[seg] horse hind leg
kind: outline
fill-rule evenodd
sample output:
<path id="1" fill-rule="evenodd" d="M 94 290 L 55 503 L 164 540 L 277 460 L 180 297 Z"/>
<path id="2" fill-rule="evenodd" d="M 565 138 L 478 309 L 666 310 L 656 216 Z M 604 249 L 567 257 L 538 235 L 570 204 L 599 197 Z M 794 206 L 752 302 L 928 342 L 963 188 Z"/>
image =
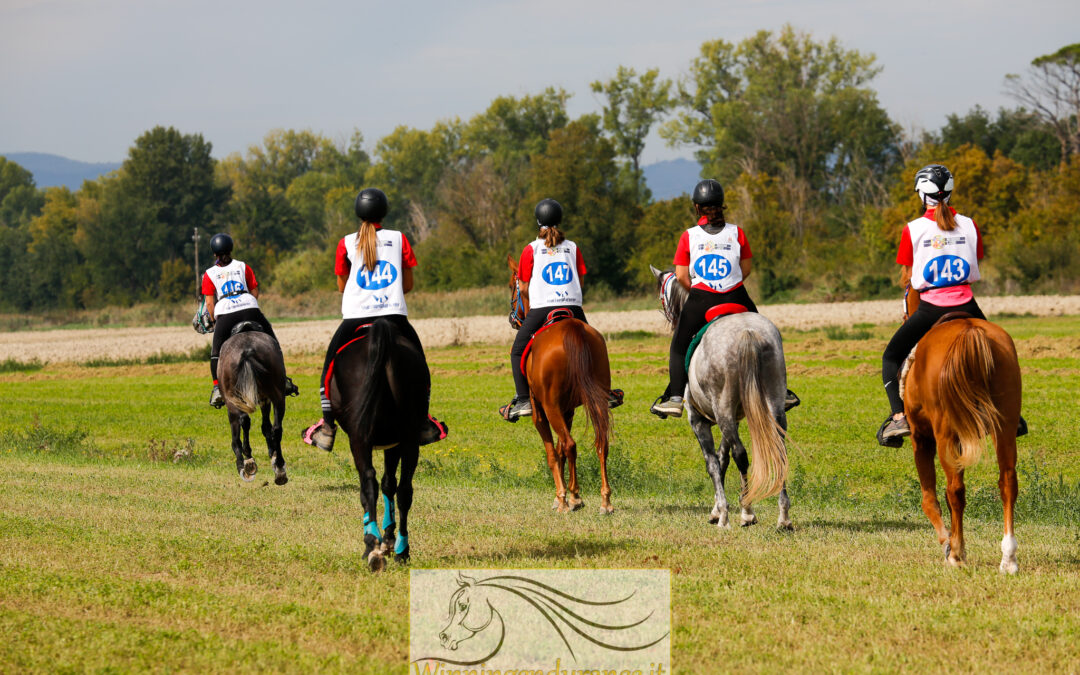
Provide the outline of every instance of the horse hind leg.
<path id="1" fill-rule="evenodd" d="M 946 494 L 951 514 L 951 532 L 946 557 L 946 562 L 955 567 L 962 566 L 966 560 L 963 532 L 963 512 L 966 505 L 966 500 L 963 470 L 958 469 L 948 462 L 939 448 L 939 456 L 946 478 Z"/>
<path id="2" fill-rule="evenodd" d="M 257 472 L 257 465 L 253 458 L 250 443 L 250 431 L 251 423 L 250 416 L 245 413 L 240 413 L 241 442 L 240 451 L 238 458 L 238 467 L 241 478 L 245 481 L 252 481 Z"/>
<path id="3" fill-rule="evenodd" d="M 922 494 L 921 506 L 924 513 L 929 519 L 946 556 L 950 555 L 950 531 L 945 527 L 936 490 L 936 483 L 937 479 L 935 466 L 936 442 L 932 436 L 928 437 L 919 433 L 918 429 L 914 429 L 911 439 L 914 450 L 914 457 Z"/>
<path id="4" fill-rule="evenodd" d="M 752 506 L 743 501 L 747 491 L 748 481 L 747 474 L 749 466 L 749 459 L 747 451 L 738 434 L 737 426 L 733 425 L 732 450 L 733 458 L 740 475 L 740 526 L 747 527 L 756 524 L 758 520 Z"/>
<path id="5" fill-rule="evenodd" d="M 243 418 L 246 416 L 242 413 L 230 410 L 228 411 L 231 434 L 231 448 L 234 453 L 238 475 L 245 481 L 251 481 L 251 476 L 245 476 L 245 459 L 243 451 L 242 430 Z"/>
<path id="6" fill-rule="evenodd" d="M 728 436 L 721 434 L 721 453 L 718 459 L 711 423 L 703 416 L 699 414 L 694 406 L 689 406 L 689 423 L 698 441 L 702 451 L 707 472 L 714 483 L 714 505 L 709 517 L 709 522 L 725 529 L 730 529 L 729 514 L 729 508 L 724 489 L 724 479 L 729 462 Z"/>
<path id="7" fill-rule="evenodd" d="M 378 484 L 376 478 L 376 473 L 372 463 L 372 450 L 371 445 L 358 443 L 350 433 L 350 447 L 359 478 L 361 490 L 361 500 L 363 511 L 363 527 L 365 547 L 364 556 L 372 572 L 381 571 L 385 566 L 385 559 L 382 552 L 380 542 L 382 536 L 376 521 Z"/>
<path id="8" fill-rule="evenodd" d="M 552 509 L 564 513 L 570 511 L 566 499 L 566 489 L 563 476 L 563 463 L 557 456 L 557 452 L 546 413 L 535 405 L 535 398 L 534 396 L 533 417 L 534 426 L 541 437 L 545 449 L 548 466 L 552 473 L 556 491 Z"/>
<path id="9" fill-rule="evenodd" d="M 790 507 L 790 499 L 786 490 L 786 481 L 782 486 L 778 499 L 778 510 L 777 529 L 788 531 L 793 531 L 794 527 L 789 515 Z M 776 415 L 777 423 L 784 432 L 786 437 L 787 426 L 786 415 L 783 411 L 781 403 L 781 412 Z"/>
<path id="10" fill-rule="evenodd" d="M 401 472 L 397 493 L 400 522 L 394 547 L 394 556 L 397 561 L 404 564 L 408 562 L 410 558 L 408 518 L 413 498 L 413 479 L 418 462 L 419 454 L 419 448 L 416 444 L 407 446 L 399 446 L 401 461 Z"/>
<path id="11" fill-rule="evenodd" d="M 273 404 L 274 418 L 272 423 L 270 417 L 271 405 L 268 401 L 262 405 L 262 432 L 266 441 L 270 460 L 275 476 L 274 483 L 279 486 L 285 485 L 288 481 L 281 449 L 281 439 L 282 431 L 281 420 L 283 416 L 283 410 L 277 404 Z"/>
<path id="12" fill-rule="evenodd" d="M 400 447 L 384 450 L 384 473 L 381 483 L 384 510 L 382 524 L 383 533 L 381 548 L 385 554 L 394 548 L 396 541 L 396 525 L 394 509 L 395 505 L 395 498 L 398 491 L 397 476 L 397 469 L 400 457 Z"/>
<path id="13" fill-rule="evenodd" d="M 576 466 L 577 454 L 577 445 L 572 436 L 572 428 L 575 410 L 571 409 L 564 412 L 557 422 L 553 422 L 552 426 L 559 438 L 560 456 L 562 461 L 567 465 L 568 472 L 567 483 L 567 503 L 573 512 L 584 507 L 584 503 L 580 496 L 580 487 L 578 481 Z M 561 430 L 558 422 L 565 423 Z"/>
<path id="14" fill-rule="evenodd" d="M 1018 563 L 1016 558 L 1017 544 L 1013 529 L 1014 519 L 1014 507 L 1018 492 L 1016 469 L 1016 436 L 1003 430 L 1011 426 L 1005 422 L 995 435 L 995 446 L 997 453 L 999 468 L 999 489 L 1003 506 L 1004 524 L 1004 535 L 1001 543 L 1002 557 L 999 569 L 1001 573 L 1014 574 L 1018 572 Z"/>

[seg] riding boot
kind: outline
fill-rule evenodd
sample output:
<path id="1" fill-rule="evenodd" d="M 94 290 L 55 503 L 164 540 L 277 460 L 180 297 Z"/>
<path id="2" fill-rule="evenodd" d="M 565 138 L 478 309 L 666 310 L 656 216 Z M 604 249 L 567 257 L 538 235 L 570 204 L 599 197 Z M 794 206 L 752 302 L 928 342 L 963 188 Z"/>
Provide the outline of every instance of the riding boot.
<path id="1" fill-rule="evenodd" d="M 224 399 L 218 383 L 214 382 L 212 392 L 209 403 L 212 407 L 219 409 L 225 405 Z"/>

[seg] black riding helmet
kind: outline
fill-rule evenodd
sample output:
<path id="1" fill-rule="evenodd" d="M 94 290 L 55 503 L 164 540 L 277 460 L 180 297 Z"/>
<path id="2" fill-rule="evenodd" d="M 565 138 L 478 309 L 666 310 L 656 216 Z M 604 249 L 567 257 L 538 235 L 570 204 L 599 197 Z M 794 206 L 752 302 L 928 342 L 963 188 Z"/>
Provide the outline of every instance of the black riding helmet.
<path id="1" fill-rule="evenodd" d="M 211 238 L 210 243 L 211 251 L 218 256 L 225 254 L 231 253 L 233 249 L 233 240 L 228 234 L 222 233 L 218 233 Z"/>
<path id="2" fill-rule="evenodd" d="M 724 192 L 720 183 L 713 179 L 706 179 L 701 181 L 695 186 L 692 197 L 692 203 L 703 206 L 724 206 Z"/>
<path id="3" fill-rule="evenodd" d="M 557 226 L 562 222 L 563 210 L 560 204 L 554 199 L 547 198 L 540 201 L 535 208 L 534 214 L 538 224 L 542 227 L 547 226 Z"/>
<path id="4" fill-rule="evenodd" d="M 365 188 L 358 193 L 355 202 L 355 214 L 363 221 L 371 223 L 381 223 L 388 211 L 389 206 L 387 197 L 384 192 L 376 188 Z"/>

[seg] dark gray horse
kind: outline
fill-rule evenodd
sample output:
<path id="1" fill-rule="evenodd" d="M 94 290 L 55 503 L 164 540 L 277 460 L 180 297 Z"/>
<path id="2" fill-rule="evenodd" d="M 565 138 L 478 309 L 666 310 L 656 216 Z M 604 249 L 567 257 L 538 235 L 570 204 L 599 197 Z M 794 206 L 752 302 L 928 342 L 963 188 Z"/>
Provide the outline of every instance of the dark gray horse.
<path id="1" fill-rule="evenodd" d="M 741 525 L 748 526 L 758 522 L 751 505 L 754 501 L 779 493 L 778 527 L 789 530 L 792 526 L 788 513 L 790 504 L 786 489 L 788 466 L 785 443 L 787 423 L 784 408 L 786 389 L 786 370 L 781 337 L 774 324 L 759 313 L 748 312 L 723 317 L 710 325 L 694 353 L 688 368 L 689 384 L 684 398 L 691 427 L 701 447 L 708 472 L 714 483 L 715 501 L 709 520 L 723 528 L 730 527 L 724 481 L 731 454 L 741 475 Z M 649 266 L 657 280 L 660 299 L 665 316 L 673 326 L 678 322 L 688 292 L 674 279 L 674 273 Z M 752 442 L 752 465 L 738 433 L 738 423 L 744 416 L 747 420 Z M 713 425 L 720 427 L 721 439 L 719 457 L 714 444 Z"/>
<path id="2" fill-rule="evenodd" d="M 236 457 L 236 464 L 239 475 L 245 481 L 253 480 L 257 466 L 251 455 L 249 436 L 251 423 L 250 414 L 260 408 L 262 415 L 261 430 L 267 444 L 270 460 L 275 472 L 275 484 L 284 485 L 288 481 L 281 449 L 282 423 L 285 412 L 285 368 L 281 351 L 273 338 L 261 331 L 239 332 L 228 338 L 221 348 L 218 366 L 221 390 L 226 402 L 232 435 L 232 448 Z M 274 414 L 272 423 L 270 417 L 271 406 Z"/>

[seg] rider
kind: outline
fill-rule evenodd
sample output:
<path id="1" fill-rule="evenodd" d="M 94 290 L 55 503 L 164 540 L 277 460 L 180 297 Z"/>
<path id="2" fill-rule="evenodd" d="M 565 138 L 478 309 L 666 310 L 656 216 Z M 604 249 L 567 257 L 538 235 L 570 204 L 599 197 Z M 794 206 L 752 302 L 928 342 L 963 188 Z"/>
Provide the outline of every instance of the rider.
<path id="1" fill-rule="evenodd" d="M 566 238 L 559 226 L 562 220 L 563 209 L 556 200 L 548 198 L 540 201 L 535 208 L 534 213 L 539 229 L 539 237 L 525 246 L 520 257 L 517 273 L 518 290 L 523 301 L 525 313 L 511 349 L 511 366 L 516 393 L 512 401 L 499 409 L 500 415 L 508 421 L 516 421 L 519 417 L 532 415 L 528 381 L 521 367 L 521 358 L 529 341 L 553 309 L 564 308 L 570 311 L 573 317 L 587 323 L 582 307 L 583 297 L 582 282 L 587 270 L 580 250 L 574 242 Z M 616 407 L 622 403 L 622 392 L 614 389 L 609 396 L 609 407 Z"/>
<path id="2" fill-rule="evenodd" d="M 948 205 L 954 186 L 953 176 L 945 166 L 931 163 L 915 174 L 914 189 L 921 199 L 924 209 L 922 216 L 908 223 L 903 232 L 896 259 L 901 266 L 900 286 L 908 285 L 920 294 L 919 306 L 903 323 L 889 342 L 882 357 L 882 380 L 893 413 L 881 424 L 878 434 L 879 444 L 895 447 L 910 431 L 899 389 L 899 375 L 900 366 L 920 339 L 929 331 L 940 317 L 951 312 L 964 312 L 980 319 L 986 319 L 974 298 L 970 283 L 980 279 L 979 263 L 984 253 L 980 230 L 972 219 L 957 213 L 955 209 Z M 1021 419 L 1018 435 L 1026 434 L 1026 422 Z"/>
<path id="3" fill-rule="evenodd" d="M 342 294 L 342 321 L 328 346 L 320 379 L 320 394 L 323 418 L 304 431 L 303 441 L 326 451 L 332 450 L 336 431 L 334 415 L 325 387 L 326 374 L 335 355 L 354 335 L 357 328 L 381 318 L 387 320 L 423 355 L 423 347 L 417 334 L 407 318 L 405 296 L 413 287 L 413 269 L 417 261 L 407 237 L 401 232 L 382 228 L 381 223 L 388 211 L 388 199 L 380 189 L 366 187 L 357 195 L 354 207 L 360 222 L 358 231 L 341 239 L 337 247 L 335 267 L 338 289 Z M 429 424 L 421 431 L 420 445 L 429 444 L 446 437 L 446 426 L 428 415 Z"/>
<path id="4" fill-rule="evenodd" d="M 683 393 L 688 383 L 685 360 L 689 344 L 700 329 L 706 325 L 705 312 L 718 305 L 729 303 L 740 305 L 748 311 L 757 312 L 756 306 L 749 296 L 743 282 L 751 273 L 751 251 L 743 229 L 724 220 L 724 192 L 720 182 L 706 178 L 694 187 L 692 198 L 698 222 L 681 235 L 674 258 L 676 280 L 690 292 L 674 330 L 669 355 L 669 385 L 649 410 L 660 416 L 681 417 L 683 408 Z M 798 398 L 788 389 L 785 410 L 799 404 Z"/>
<path id="5" fill-rule="evenodd" d="M 217 374 L 217 367 L 221 345 L 231 336 L 232 329 L 242 322 L 249 321 L 259 324 L 264 332 L 277 340 L 271 325 L 258 307 L 259 287 L 252 269 L 243 262 L 232 258 L 233 240 L 228 234 L 220 233 L 213 236 L 210 241 L 211 250 L 216 258 L 216 263 L 204 272 L 201 288 L 210 320 L 214 327 L 210 365 L 213 384 L 210 405 L 220 409 L 225 402 L 220 389 Z M 298 389 L 290 378 L 286 376 L 285 395 L 298 395 Z"/>

